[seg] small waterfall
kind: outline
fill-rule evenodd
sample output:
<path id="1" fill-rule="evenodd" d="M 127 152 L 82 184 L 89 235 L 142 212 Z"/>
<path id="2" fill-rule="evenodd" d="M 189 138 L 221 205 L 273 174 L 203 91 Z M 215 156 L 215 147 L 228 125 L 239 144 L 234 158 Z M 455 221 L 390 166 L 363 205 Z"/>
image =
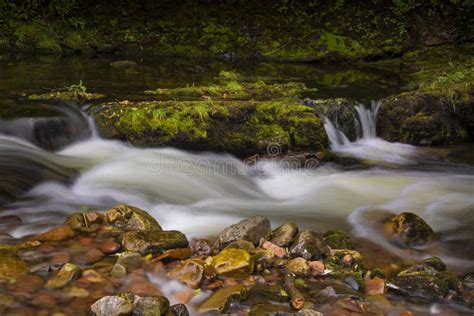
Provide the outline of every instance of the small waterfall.
<path id="1" fill-rule="evenodd" d="M 355 118 L 354 122 L 356 130 L 362 129 L 362 135 L 357 139 L 367 139 L 376 138 L 376 117 L 378 113 L 381 103 L 378 101 L 371 101 L 371 107 L 367 108 L 361 104 L 356 104 L 355 109 L 357 114 L 357 118 Z M 331 147 L 334 150 L 339 148 L 342 146 L 348 146 L 351 142 L 342 130 L 337 128 L 326 116 L 322 116 L 324 121 L 324 127 L 330 141 Z"/>

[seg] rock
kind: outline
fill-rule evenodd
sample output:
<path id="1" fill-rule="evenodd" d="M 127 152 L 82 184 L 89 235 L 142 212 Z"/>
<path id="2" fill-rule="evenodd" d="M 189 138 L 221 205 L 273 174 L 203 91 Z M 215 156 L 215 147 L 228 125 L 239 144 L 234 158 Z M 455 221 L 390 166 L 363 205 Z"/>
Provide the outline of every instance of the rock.
<path id="1" fill-rule="evenodd" d="M 169 249 L 183 248 L 187 248 L 189 245 L 185 235 L 178 231 L 147 230 L 148 231 L 130 231 L 124 234 L 122 241 L 122 244 L 127 251 L 137 251 L 144 255 L 151 253 L 152 254 L 160 254 Z"/>
<path id="2" fill-rule="evenodd" d="M 309 264 L 310 269 L 310 273 L 312 276 L 316 276 L 323 275 L 325 270 L 325 267 L 323 262 L 321 261 L 310 261 Z"/>
<path id="3" fill-rule="evenodd" d="M 278 258 L 282 258 L 286 257 L 288 253 L 287 253 L 286 249 L 283 248 L 271 242 L 267 241 L 263 243 L 262 248 L 271 251 L 274 255 L 274 256 Z"/>
<path id="4" fill-rule="evenodd" d="M 36 307 L 43 308 L 53 308 L 57 304 L 55 299 L 53 295 L 45 293 L 41 293 L 36 295 L 35 295 L 31 301 L 31 304 Z"/>
<path id="5" fill-rule="evenodd" d="M 446 266 L 444 262 L 438 257 L 431 257 L 424 260 L 422 262 L 432 267 L 438 271 L 441 272 L 446 270 Z"/>
<path id="6" fill-rule="evenodd" d="M 137 282 L 130 282 L 129 286 L 128 287 L 128 291 L 134 294 L 142 296 L 162 296 L 162 294 L 160 290 L 152 283 L 146 280 L 141 280 Z"/>
<path id="7" fill-rule="evenodd" d="M 14 278 L 20 275 L 24 274 L 28 272 L 28 267 L 24 261 L 17 254 L 17 250 L 15 247 L 4 245 L 0 245 L 0 278 Z"/>
<path id="8" fill-rule="evenodd" d="M 281 304 L 259 303 L 261 304 L 253 304 L 250 309 L 249 316 L 259 316 L 263 315 L 270 316 L 288 316 L 297 314 L 295 312 L 290 306 Z"/>
<path id="9" fill-rule="evenodd" d="M 343 231 L 338 229 L 333 229 L 335 230 L 330 230 L 326 232 L 323 236 L 323 238 L 325 241 L 331 248 L 336 249 L 354 249 L 354 245 L 350 237 Z"/>
<path id="10" fill-rule="evenodd" d="M 167 298 L 163 296 L 149 297 L 143 297 L 136 295 L 134 299 L 133 306 L 133 311 L 132 315 L 137 316 L 160 316 L 166 314 L 169 308 L 170 304 Z"/>
<path id="11" fill-rule="evenodd" d="M 71 214 L 66 220 L 64 224 L 68 226 L 75 231 L 86 231 L 94 224 L 102 224 L 105 216 L 97 212 L 89 211 L 91 212 L 76 212 Z"/>
<path id="12" fill-rule="evenodd" d="M 16 276 L 15 283 L 15 291 L 18 292 L 33 293 L 37 291 L 42 288 L 45 284 L 46 282 L 41 276 L 32 274 L 25 274 L 17 277 Z"/>
<path id="13" fill-rule="evenodd" d="M 312 309 L 304 308 L 297 313 L 297 315 L 306 316 L 322 316 L 324 315 L 320 312 Z"/>
<path id="14" fill-rule="evenodd" d="M 246 240 L 252 242 L 256 247 L 259 243 L 261 238 L 265 238 L 269 235 L 271 231 L 271 227 L 270 222 L 267 218 L 260 216 L 254 216 L 245 219 L 236 224 L 232 225 L 228 227 L 222 231 L 219 237 L 220 248 L 222 249 L 230 243 L 239 240 Z"/>
<path id="15" fill-rule="evenodd" d="M 286 266 L 287 270 L 291 273 L 296 276 L 302 277 L 306 277 L 309 273 L 310 272 L 310 268 L 307 261 L 305 259 L 301 258 L 296 258 L 289 260 Z"/>
<path id="16" fill-rule="evenodd" d="M 394 242 L 402 246 L 415 247 L 424 245 L 437 239 L 437 237 L 430 226 L 421 218 L 415 214 L 407 212 L 405 212 L 393 217 L 385 223 L 385 228 L 388 235 Z"/>
<path id="17" fill-rule="evenodd" d="M 178 279 L 192 288 L 198 288 L 200 284 L 204 274 L 204 267 L 203 263 L 198 260 L 194 259 L 190 259 L 185 261 L 184 261 L 182 266 L 175 271 L 170 272 L 170 275 Z"/>
<path id="18" fill-rule="evenodd" d="M 148 230 L 161 231 L 162 229 L 158 222 L 150 215 L 145 211 L 139 208 L 122 204 L 110 209 L 106 211 L 106 219 L 110 224 L 114 226 L 125 230 L 134 231 L 144 231 Z"/>
<path id="19" fill-rule="evenodd" d="M 231 248 L 242 249 L 246 251 L 251 254 L 255 252 L 255 247 L 253 243 L 249 241 L 243 240 L 238 240 L 233 242 L 232 242 L 225 247 L 226 248 Z"/>
<path id="20" fill-rule="evenodd" d="M 400 293 L 409 299 L 415 301 L 440 301 L 448 294 L 449 288 L 449 284 L 439 276 L 439 273 L 436 269 L 429 265 L 424 263 L 420 263 L 414 265 L 398 274 L 393 283 L 397 286 Z"/>
<path id="21" fill-rule="evenodd" d="M 92 283 L 101 283 L 105 282 L 105 278 L 99 273 L 96 271 L 92 269 L 86 269 L 88 270 L 84 270 L 82 274 L 82 278 Z"/>
<path id="22" fill-rule="evenodd" d="M 232 248 L 228 248 L 223 250 L 217 255 L 212 258 L 212 266 L 215 270 L 217 274 L 228 277 L 243 278 L 252 273 L 253 266 L 250 254 L 246 251 L 242 249 Z"/>
<path id="23" fill-rule="evenodd" d="M 163 261 L 180 260 L 185 260 L 191 257 L 192 253 L 191 249 L 189 248 L 178 248 L 176 249 L 172 249 L 165 251 L 161 254 L 153 259 L 153 262 Z"/>
<path id="24" fill-rule="evenodd" d="M 46 283 L 45 288 L 61 288 L 80 277 L 82 273 L 82 270 L 77 266 L 71 263 L 66 263 L 59 271 L 55 276 Z"/>
<path id="25" fill-rule="evenodd" d="M 280 226 L 271 232 L 271 237 L 270 242 L 280 247 L 288 247 L 293 241 L 297 236 L 299 230 L 296 224 L 292 223 L 287 223 Z"/>
<path id="26" fill-rule="evenodd" d="M 131 269 L 139 267 L 142 264 L 143 260 L 139 252 L 133 251 L 127 251 L 119 254 L 116 264 L 120 264 L 126 268 L 131 268 Z"/>
<path id="27" fill-rule="evenodd" d="M 235 286 L 221 289 L 212 294 L 209 298 L 199 305 L 198 310 L 199 313 L 220 312 L 225 312 L 233 300 L 242 300 L 246 295 L 246 289 L 244 285 L 237 285 Z"/>
<path id="28" fill-rule="evenodd" d="M 121 278 L 125 277 L 127 273 L 127 269 L 122 265 L 118 263 L 116 263 L 113 267 L 111 271 L 110 270 L 110 274 L 112 277 Z"/>
<path id="29" fill-rule="evenodd" d="M 112 254 L 117 252 L 120 248 L 121 247 L 120 244 L 114 241 L 109 239 L 110 240 L 106 240 L 100 244 L 98 246 L 100 250 L 106 254 Z"/>
<path id="30" fill-rule="evenodd" d="M 275 256 L 273 252 L 269 250 L 263 249 L 258 249 L 252 257 L 254 265 L 256 271 L 261 272 L 268 268 L 273 264 L 273 260 Z"/>
<path id="31" fill-rule="evenodd" d="M 191 248 L 194 255 L 199 256 L 208 256 L 211 252 L 212 248 L 210 244 L 207 240 L 201 239 L 200 239 L 192 242 Z"/>
<path id="32" fill-rule="evenodd" d="M 385 282 L 383 279 L 375 277 L 374 279 L 367 278 L 364 280 L 365 284 L 365 291 L 366 295 L 383 295 L 385 292 Z"/>
<path id="33" fill-rule="evenodd" d="M 186 305 L 182 304 L 177 304 L 173 305 L 169 308 L 168 315 L 179 316 L 189 316 L 189 313 L 186 307 Z"/>
<path id="34" fill-rule="evenodd" d="M 290 255 L 293 257 L 301 257 L 307 260 L 317 260 L 325 256 L 329 253 L 329 249 L 324 241 L 316 232 L 310 231 L 304 231 L 299 234 L 298 238 L 294 241 L 290 248 Z"/>
<path id="35" fill-rule="evenodd" d="M 97 262 L 103 258 L 105 254 L 103 252 L 96 248 L 89 248 L 78 256 L 77 255 L 74 261 L 79 264 L 82 265 L 90 265 L 96 262 Z"/>
<path id="36" fill-rule="evenodd" d="M 91 305 L 91 312 L 97 316 L 111 316 L 130 315 L 133 310 L 133 304 L 129 299 L 118 296 L 106 296 L 96 301 L 96 302 Z"/>
<path id="37" fill-rule="evenodd" d="M 69 239 L 74 237 L 75 235 L 74 231 L 68 226 L 67 225 L 63 225 L 52 229 L 35 237 L 35 240 L 44 241 L 61 241 Z"/>

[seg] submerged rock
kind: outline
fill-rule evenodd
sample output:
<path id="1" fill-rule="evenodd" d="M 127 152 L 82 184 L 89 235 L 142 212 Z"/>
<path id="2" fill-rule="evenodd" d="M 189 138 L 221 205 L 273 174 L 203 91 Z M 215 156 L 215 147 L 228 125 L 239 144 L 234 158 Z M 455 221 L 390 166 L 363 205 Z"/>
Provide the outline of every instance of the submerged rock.
<path id="1" fill-rule="evenodd" d="M 169 276 L 176 278 L 187 285 L 192 288 L 197 288 L 201 282 L 204 274 L 204 264 L 200 260 L 194 259 L 190 259 L 183 262 L 181 266 L 177 268 L 172 271 L 170 271 Z"/>
<path id="2" fill-rule="evenodd" d="M 219 241 L 221 248 L 225 247 L 230 243 L 239 240 L 246 240 L 253 243 L 256 247 L 259 243 L 261 238 L 267 237 L 271 231 L 271 227 L 270 222 L 267 218 L 260 216 L 253 216 L 243 220 L 236 224 L 230 226 L 225 229 L 221 233 L 219 237 Z"/>
<path id="3" fill-rule="evenodd" d="M 297 236 L 299 230 L 296 224 L 292 223 L 285 223 L 287 224 L 283 224 L 277 228 L 272 231 L 271 234 L 270 242 L 280 247 L 288 247 Z"/>
<path id="4" fill-rule="evenodd" d="M 252 272 L 253 267 L 252 263 L 252 259 L 249 253 L 243 249 L 231 248 L 226 248 L 218 254 L 212 258 L 212 266 L 219 275 L 238 278 L 244 278 Z"/>
<path id="5" fill-rule="evenodd" d="M 46 232 L 36 236 L 35 239 L 41 241 L 60 241 L 68 239 L 73 238 L 75 235 L 74 231 L 68 226 L 67 225 L 63 225 L 52 229 Z"/>
<path id="6" fill-rule="evenodd" d="M 65 286 L 73 281 L 78 279 L 82 275 L 82 271 L 79 267 L 74 264 L 70 263 L 66 263 L 53 278 L 52 278 L 46 283 L 45 288 L 61 288 Z"/>
<path id="7" fill-rule="evenodd" d="M 14 278 L 20 275 L 24 274 L 28 272 L 28 268 L 26 264 L 17 254 L 17 250 L 15 247 L 4 245 L 0 245 L 0 278 Z"/>
<path id="8" fill-rule="evenodd" d="M 122 241 L 122 244 L 125 249 L 129 251 L 138 251 L 143 255 L 151 253 L 152 254 L 160 254 L 169 249 L 183 248 L 187 248 L 189 245 L 188 241 L 185 235 L 178 231 L 146 230 L 148 231 L 130 231 L 124 234 Z"/>
<path id="9" fill-rule="evenodd" d="M 437 239 L 437 236 L 429 225 L 420 217 L 415 214 L 407 212 L 404 212 L 388 220 L 385 224 L 385 229 L 389 237 L 396 243 L 403 246 L 413 247 L 422 246 Z"/>
<path id="10" fill-rule="evenodd" d="M 325 242 L 316 232 L 310 231 L 304 231 L 299 234 L 298 238 L 294 241 L 290 248 L 290 255 L 293 257 L 301 257 L 307 260 L 317 260 L 328 255 L 329 254 L 329 250 Z"/>
<path id="11" fill-rule="evenodd" d="M 106 211 L 106 220 L 112 225 L 122 229 L 131 231 L 158 230 L 162 230 L 162 229 L 158 222 L 150 215 L 145 211 L 139 208 L 122 204 L 121 204 Z"/>
<path id="12" fill-rule="evenodd" d="M 239 284 L 228 288 L 224 288 L 219 290 L 214 293 L 198 307 L 198 312 L 202 313 L 217 312 L 225 312 L 228 308 L 232 301 L 236 301 L 244 299 L 246 295 L 246 289 L 244 285 Z"/>

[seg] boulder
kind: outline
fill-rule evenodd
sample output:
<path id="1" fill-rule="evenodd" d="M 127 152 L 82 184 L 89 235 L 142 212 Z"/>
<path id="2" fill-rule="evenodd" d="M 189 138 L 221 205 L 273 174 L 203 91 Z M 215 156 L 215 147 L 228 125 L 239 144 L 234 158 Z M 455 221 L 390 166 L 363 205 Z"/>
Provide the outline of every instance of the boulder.
<path id="1" fill-rule="evenodd" d="M 391 218 L 385 222 L 385 231 L 390 239 L 399 245 L 407 247 L 414 247 L 426 245 L 428 243 L 437 239 L 437 236 L 432 229 L 422 218 L 415 214 L 407 212 L 405 212 Z"/>
<path id="2" fill-rule="evenodd" d="M 298 227 L 296 224 L 292 223 L 285 223 L 287 224 L 283 224 L 277 228 L 272 231 L 271 234 L 270 242 L 280 247 L 285 247 L 289 246 L 296 237 L 299 231 Z"/>
<path id="3" fill-rule="evenodd" d="M 129 251 L 139 251 L 142 255 L 151 254 L 156 254 L 158 255 L 169 249 L 183 248 L 187 248 L 189 245 L 188 241 L 185 235 L 178 231 L 147 230 L 149 231 L 130 231 L 124 234 L 122 241 L 122 244 L 125 249 Z"/>
<path id="4" fill-rule="evenodd" d="M 236 224 L 232 225 L 228 227 L 222 231 L 219 237 L 219 241 L 221 249 L 226 246 L 232 242 L 239 240 L 246 240 L 253 243 L 256 247 L 259 243 L 261 238 L 265 238 L 269 235 L 271 231 L 271 227 L 270 222 L 267 218 L 260 216 L 253 216 L 243 220 Z"/>
<path id="5" fill-rule="evenodd" d="M 119 228 L 124 230 L 131 231 L 162 230 L 162 229 L 158 222 L 150 215 L 145 211 L 139 208 L 122 204 L 117 206 L 106 211 L 106 220 L 112 225 Z"/>
<path id="6" fill-rule="evenodd" d="M 316 232 L 310 231 L 304 231 L 299 234 L 298 238 L 294 241 L 290 248 L 290 255 L 293 257 L 301 257 L 307 260 L 317 260 L 328 255 L 329 250 L 325 242 Z"/>
<path id="7" fill-rule="evenodd" d="M 217 274 L 224 276 L 238 278 L 243 278 L 247 276 L 252 273 L 253 267 L 252 260 L 250 254 L 246 251 L 242 249 L 232 248 L 228 248 L 223 250 L 218 254 L 212 258 L 212 266 L 215 270 Z"/>

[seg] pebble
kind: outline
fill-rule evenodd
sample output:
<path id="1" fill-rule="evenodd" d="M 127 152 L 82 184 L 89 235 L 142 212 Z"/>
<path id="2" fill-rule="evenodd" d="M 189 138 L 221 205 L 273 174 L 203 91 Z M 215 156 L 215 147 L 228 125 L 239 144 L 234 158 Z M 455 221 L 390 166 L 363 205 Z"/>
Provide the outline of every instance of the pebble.
<path id="1" fill-rule="evenodd" d="M 311 275 L 316 276 L 325 274 L 324 273 L 325 267 L 322 261 L 310 261 L 309 264 L 311 272 Z"/>
<path id="2" fill-rule="evenodd" d="M 120 244 L 112 240 L 108 239 L 101 243 L 98 247 L 103 253 L 108 254 L 112 254 L 117 252 L 120 248 L 121 247 Z"/>
<path id="3" fill-rule="evenodd" d="M 262 248 L 266 249 L 270 251 L 278 258 L 283 258 L 287 256 L 287 250 L 274 244 L 268 241 L 267 241 L 263 243 Z"/>
<path id="4" fill-rule="evenodd" d="M 15 291 L 17 292 L 21 292 L 32 293 L 37 291 L 42 288 L 45 284 L 46 282 L 41 276 L 37 275 L 30 274 L 26 274 L 24 275 L 18 276 L 16 279 L 15 287 Z"/>

